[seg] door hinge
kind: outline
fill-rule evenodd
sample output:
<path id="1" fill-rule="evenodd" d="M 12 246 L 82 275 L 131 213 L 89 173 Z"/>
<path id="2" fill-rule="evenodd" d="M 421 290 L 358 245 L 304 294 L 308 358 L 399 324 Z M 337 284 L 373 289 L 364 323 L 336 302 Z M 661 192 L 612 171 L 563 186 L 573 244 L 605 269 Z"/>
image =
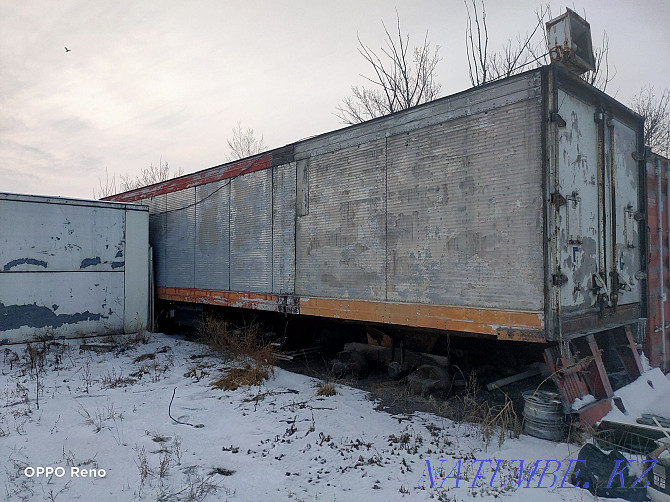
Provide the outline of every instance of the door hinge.
<path id="1" fill-rule="evenodd" d="M 592 288 L 595 292 L 607 294 L 607 285 L 604 278 L 600 273 L 592 274 Z"/>
<path id="2" fill-rule="evenodd" d="M 560 287 L 568 282 L 568 278 L 565 274 L 559 273 L 552 275 L 552 285 Z"/>
<path id="3" fill-rule="evenodd" d="M 567 123 L 566 122 L 558 112 L 552 112 L 550 115 L 550 120 L 551 122 L 555 122 L 559 128 L 563 128 L 566 127 Z"/>
<path id="4" fill-rule="evenodd" d="M 632 151 L 632 157 L 635 161 L 639 162 L 644 160 L 645 157 L 643 153 L 638 152 L 634 151 L 633 153 Z"/>
<path id="5" fill-rule="evenodd" d="M 632 291 L 632 289 L 629 283 L 617 272 L 613 272 L 616 276 L 616 281 L 615 281 L 619 291 L 623 291 L 628 292 Z"/>
<path id="6" fill-rule="evenodd" d="M 550 194 L 551 199 L 551 203 L 557 207 L 559 207 L 566 204 L 567 203 L 567 199 L 559 193 L 555 192 Z"/>

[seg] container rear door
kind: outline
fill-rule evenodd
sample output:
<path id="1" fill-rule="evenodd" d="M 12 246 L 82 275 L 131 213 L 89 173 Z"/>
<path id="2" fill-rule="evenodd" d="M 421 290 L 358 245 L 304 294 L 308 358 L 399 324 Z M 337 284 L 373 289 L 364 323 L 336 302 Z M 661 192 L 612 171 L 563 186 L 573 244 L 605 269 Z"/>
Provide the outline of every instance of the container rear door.
<path id="1" fill-rule="evenodd" d="M 555 260 L 551 280 L 556 292 L 554 304 L 563 320 L 563 332 L 578 334 L 617 324 L 639 317 L 643 286 L 637 278 L 643 264 L 638 222 L 641 218 L 639 162 L 634 158 L 639 149 L 636 125 L 630 125 L 602 109 L 592 101 L 559 88 L 558 93 L 558 116 L 555 127 L 557 142 L 555 179 L 552 200 L 555 213 Z"/>
<path id="2" fill-rule="evenodd" d="M 557 126 L 558 140 L 558 165 L 552 201 L 556 212 L 556 254 L 558 262 L 552 274 L 553 285 L 559 288 L 559 302 L 562 313 L 589 310 L 595 307 L 594 276 L 606 268 L 606 258 L 607 236 L 602 225 L 603 213 L 607 211 L 602 205 L 603 174 L 599 168 L 599 133 L 594 117 L 596 110 L 593 105 L 563 91 L 558 90 L 559 115 L 565 123 Z"/>
<path id="3" fill-rule="evenodd" d="M 616 118 L 608 117 L 606 124 L 606 134 L 609 140 L 611 155 L 609 159 L 613 185 L 611 189 L 615 210 L 611 223 L 613 242 L 610 272 L 610 300 L 613 305 L 623 306 L 642 302 L 642 283 L 636 277 L 636 273 L 642 270 L 639 229 L 643 211 L 639 206 L 641 188 L 638 162 L 632 155 L 640 150 L 635 130 Z"/>

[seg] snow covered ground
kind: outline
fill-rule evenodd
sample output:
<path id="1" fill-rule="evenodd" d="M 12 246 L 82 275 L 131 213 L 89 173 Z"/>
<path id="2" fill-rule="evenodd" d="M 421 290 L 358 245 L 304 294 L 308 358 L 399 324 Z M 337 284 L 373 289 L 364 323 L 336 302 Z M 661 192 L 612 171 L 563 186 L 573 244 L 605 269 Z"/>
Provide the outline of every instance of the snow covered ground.
<path id="1" fill-rule="evenodd" d="M 587 491 L 563 483 L 564 472 L 579 451 L 576 445 L 554 443 L 526 436 L 507 440 L 499 447 L 496 438 L 487 446 L 477 425 L 460 424 L 426 413 L 396 416 L 380 411 L 365 392 L 338 384 L 336 396 L 317 396 L 315 379 L 278 369 L 264 385 L 224 392 L 210 386 L 226 367 L 222 359 L 201 345 L 172 336 L 152 334 L 147 343 L 133 343 L 125 337 L 116 350 L 107 353 L 80 349 L 81 344 L 96 344 L 97 340 L 57 342 L 40 356 L 41 343 L 32 345 L 34 369 L 25 344 L 2 348 L 0 386 L 0 497 L 6 500 L 89 501 L 161 500 L 300 501 L 490 500 L 497 499 L 528 501 L 593 500 Z M 517 483 L 522 459 L 527 474 L 529 465 L 539 466 L 532 479 Z M 40 468 L 54 468 L 47 477 Z"/>

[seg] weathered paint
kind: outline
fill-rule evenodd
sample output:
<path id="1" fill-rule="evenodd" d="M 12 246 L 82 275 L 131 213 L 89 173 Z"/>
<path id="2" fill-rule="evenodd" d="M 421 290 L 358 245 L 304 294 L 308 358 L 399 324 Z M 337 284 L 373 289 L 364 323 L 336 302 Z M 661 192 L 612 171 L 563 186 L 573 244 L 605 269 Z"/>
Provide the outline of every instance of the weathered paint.
<path id="1" fill-rule="evenodd" d="M 13 268 L 25 264 L 39 266 L 45 268 L 48 266 L 46 261 L 40 260 L 33 258 L 21 258 L 19 259 L 13 260 L 8 263 L 4 265 L 3 270 L 5 271 L 9 271 Z"/>
<path id="2" fill-rule="evenodd" d="M 215 305 L 258 310 L 277 311 L 277 307 L 279 298 L 277 295 L 246 292 L 237 292 L 210 290 L 206 290 L 191 288 L 157 287 L 156 291 L 157 297 L 164 300 L 197 303 L 202 303 L 210 305 Z"/>
<path id="3" fill-rule="evenodd" d="M 592 275 L 599 271 L 598 254 L 604 252 L 599 236 L 601 216 L 599 205 L 600 198 L 598 181 L 599 175 L 597 124 L 594 118 L 597 110 L 593 103 L 584 101 L 560 89 L 558 95 L 559 108 L 558 113 L 566 123 L 565 127 L 558 127 L 558 158 L 557 181 L 554 190 L 566 199 L 565 203 L 557 207 L 558 247 L 559 259 L 558 268 L 552 273 L 563 274 L 568 281 L 560 287 L 560 307 L 565 312 L 588 309 L 594 305 Z"/>
<path id="4" fill-rule="evenodd" d="M 542 330 L 547 340 L 583 334 L 637 321 L 645 309 L 633 287 L 621 295 L 620 310 L 600 312 L 594 305 L 592 276 L 601 269 L 609 274 L 615 243 L 640 241 L 622 250 L 626 283 L 642 269 L 643 238 L 629 223 L 621 232 L 612 231 L 610 212 L 624 219 L 639 208 L 628 199 L 642 193 L 634 187 L 637 166 L 629 161 L 641 130 L 641 119 L 611 98 L 557 68 L 542 68 L 504 79 L 401 112 L 295 143 L 287 147 L 114 197 L 118 200 L 140 200 L 150 206 L 150 237 L 155 249 L 157 285 L 168 299 L 228 305 L 238 301 L 236 294 L 279 295 L 280 308 L 272 297 L 260 303 L 264 309 L 288 311 L 290 299 L 308 299 L 320 315 L 493 335 L 508 339 L 536 339 Z M 470 312 L 520 312 L 532 317 L 532 322 L 443 318 L 429 309 L 449 306 L 455 316 Z M 599 132 L 593 115 L 605 109 L 608 127 Z M 565 198 L 566 204 L 553 206 L 551 194 Z M 310 307 L 300 304 L 299 312 L 308 315 Z M 612 186 L 607 199 L 600 189 Z M 186 294 L 164 293 L 176 289 Z"/>
<path id="5" fill-rule="evenodd" d="M 494 336 L 504 339 L 544 342 L 542 315 L 534 312 L 506 311 L 487 309 L 477 309 L 452 306 L 348 300 L 308 297 L 295 297 L 294 301 L 299 310 L 293 312 L 306 315 L 368 322 L 393 324 L 453 331 L 476 333 Z M 280 311 L 280 295 L 181 288 L 160 287 L 156 290 L 158 298 L 171 301 L 187 302 L 271 311 Z"/>
<path id="6" fill-rule="evenodd" d="M 0 316 L 0 340 L 4 343 L 12 343 L 30 341 L 44 335 L 71 337 L 92 334 L 123 333 L 124 291 L 123 273 L 64 271 L 46 271 L 48 272 L 0 273 L 0 291 L 2 291 L 2 316 Z"/>
<path id="7" fill-rule="evenodd" d="M 53 203 L 40 202 L 38 198 L 30 201 L 7 197 L 1 199 L 2 211 L 0 215 L 0 225 L 3 230 L 1 237 L 0 260 L 4 272 L 16 272 L 74 270 L 83 269 L 101 271 L 112 271 L 112 264 L 119 261 L 116 255 L 123 252 L 125 240 L 124 231 L 123 209 L 119 210 L 112 205 L 110 207 L 61 204 L 59 198 Z"/>
<path id="8" fill-rule="evenodd" d="M 386 196 L 386 151 L 385 140 L 381 139 L 363 145 L 353 146 L 334 152 L 322 152 L 309 158 L 309 213 L 298 218 L 296 224 L 296 295 L 383 300 L 386 294 L 386 222 L 385 218 Z"/>
<path id="9" fill-rule="evenodd" d="M 453 306 L 407 303 L 377 302 L 361 300 L 351 300 L 299 297 L 300 314 L 352 320 L 393 324 L 469 333 L 476 333 L 496 336 L 500 335 L 504 338 L 524 337 L 529 341 L 544 342 L 542 313 L 530 312 L 509 311 L 490 309 L 468 308 Z"/>
<path id="10" fill-rule="evenodd" d="M 105 202 L 0 193 L 0 340 L 5 343 L 29 341 L 43 335 L 70 337 L 91 334 L 120 333 L 132 326 L 125 318 L 132 313 L 134 330 L 146 327 L 148 300 L 148 211 L 144 207 Z"/>
<path id="11" fill-rule="evenodd" d="M 51 309 L 45 306 L 39 306 L 35 303 L 30 305 L 5 305 L 0 302 L 0 332 L 5 332 L 18 329 L 23 327 L 42 328 L 59 328 L 65 324 L 75 324 L 84 321 L 96 321 L 104 317 L 100 314 L 94 314 L 87 311 L 79 313 L 69 314 L 56 314 L 55 304 Z M 6 343 L 9 339 L 1 340 Z"/>
<path id="12" fill-rule="evenodd" d="M 548 177 L 549 187 L 547 216 L 548 226 L 548 290 L 552 314 L 548 319 L 548 337 L 557 340 L 632 324 L 637 326 L 645 311 L 645 235 L 640 230 L 640 204 L 644 197 L 644 188 L 641 184 L 643 166 L 637 159 L 641 157 L 642 118 L 607 96 L 584 84 L 574 75 L 552 73 L 550 106 L 548 110 L 550 121 L 547 138 L 549 163 Z"/>
<path id="13" fill-rule="evenodd" d="M 388 138 L 387 225 L 387 299 L 440 305 L 456 305 L 541 311 L 544 307 L 542 284 L 543 275 L 541 168 L 542 162 L 541 137 L 535 130 L 541 119 L 541 102 L 536 95 L 526 100 Z"/>
<path id="14" fill-rule="evenodd" d="M 269 153 L 252 158 L 240 160 L 176 178 L 120 194 L 108 197 L 102 200 L 122 202 L 129 202 L 146 199 L 173 192 L 185 190 L 198 186 L 222 180 L 231 179 L 260 170 L 267 169 L 273 165 L 273 155 Z"/>
<path id="15" fill-rule="evenodd" d="M 143 211 L 127 211 L 125 216 L 126 238 L 125 246 L 124 279 L 124 295 L 123 328 L 124 332 L 131 333 L 147 328 L 149 299 L 149 249 L 148 220 L 147 213 Z"/>
<path id="16" fill-rule="evenodd" d="M 642 262 L 644 255 L 640 253 L 640 230 L 645 231 L 644 226 L 639 223 L 641 215 L 646 209 L 639 206 L 640 192 L 644 188 L 640 184 L 640 169 L 634 155 L 642 152 L 642 145 L 638 145 L 637 133 L 632 127 L 613 117 L 610 128 L 610 141 L 613 148 L 610 161 L 615 181 L 613 192 L 615 203 L 615 219 L 613 223 L 616 235 L 616 244 L 613 249 L 610 271 L 618 274 L 619 287 L 617 305 L 640 303 L 643 292 L 641 282 L 636 276 L 643 268 Z"/>

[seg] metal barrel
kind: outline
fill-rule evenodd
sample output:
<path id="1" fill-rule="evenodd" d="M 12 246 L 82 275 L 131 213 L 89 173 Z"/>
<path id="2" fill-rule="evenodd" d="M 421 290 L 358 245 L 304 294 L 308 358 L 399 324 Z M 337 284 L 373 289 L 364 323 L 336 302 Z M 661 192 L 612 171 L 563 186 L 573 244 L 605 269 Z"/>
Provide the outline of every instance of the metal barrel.
<path id="1" fill-rule="evenodd" d="M 565 421 L 562 403 L 557 393 L 545 391 L 527 391 L 522 394 L 525 401 L 524 414 L 524 432 L 532 436 L 553 441 L 561 441 L 565 436 Z"/>

